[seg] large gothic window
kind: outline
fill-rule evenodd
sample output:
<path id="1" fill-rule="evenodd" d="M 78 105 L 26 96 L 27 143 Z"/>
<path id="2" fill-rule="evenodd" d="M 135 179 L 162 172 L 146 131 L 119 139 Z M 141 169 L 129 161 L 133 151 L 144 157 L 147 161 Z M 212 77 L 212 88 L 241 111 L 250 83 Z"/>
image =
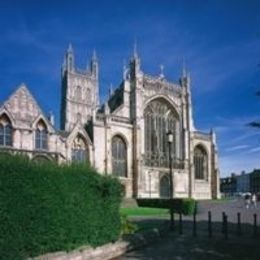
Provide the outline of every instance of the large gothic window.
<path id="1" fill-rule="evenodd" d="M 36 127 L 35 142 L 35 148 L 41 150 L 47 150 L 48 148 L 48 133 L 46 124 L 41 120 L 40 120 L 37 125 Z"/>
<path id="2" fill-rule="evenodd" d="M 160 167 L 168 167 L 169 163 L 169 158 L 167 138 L 167 133 L 170 129 L 172 131 L 174 136 L 172 146 L 172 158 L 177 159 L 178 152 L 179 136 L 179 123 L 178 116 L 173 108 L 163 99 L 156 99 L 148 104 L 144 112 L 145 126 L 145 164 L 149 166 Z"/>
<path id="3" fill-rule="evenodd" d="M 195 147 L 194 152 L 194 163 L 195 179 L 199 179 L 204 180 L 202 179 L 207 179 L 208 171 L 208 159 L 207 154 L 205 150 L 202 146 L 199 145 Z"/>
<path id="4" fill-rule="evenodd" d="M 0 118 L 0 145 L 3 146 L 12 146 L 12 134 L 13 130 L 11 122 L 7 116 L 6 115 L 2 115 Z"/>
<path id="5" fill-rule="evenodd" d="M 114 175 L 121 177 L 126 177 L 127 175 L 127 152 L 126 145 L 123 139 L 119 136 L 114 136 L 112 140 L 112 171 Z"/>
<path id="6" fill-rule="evenodd" d="M 89 160 L 88 147 L 84 139 L 79 135 L 77 135 L 77 136 L 74 140 L 72 146 L 72 151 L 71 149 L 72 157 L 72 161 L 77 162 L 84 162 Z"/>

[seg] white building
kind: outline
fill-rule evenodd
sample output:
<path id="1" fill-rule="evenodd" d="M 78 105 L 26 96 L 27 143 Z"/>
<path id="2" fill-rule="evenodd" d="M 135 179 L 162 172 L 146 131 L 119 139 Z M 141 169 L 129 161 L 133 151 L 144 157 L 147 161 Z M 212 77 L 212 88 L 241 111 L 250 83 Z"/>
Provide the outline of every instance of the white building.
<path id="1" fill-rule="evenodd" d="M 190 83 L 190 77 L 184 71 L 178 83 L 169 82 L 162 73 L 156 77 L 147 75 L 141 70 L 140 59 L 135 51 L 129 63 L 129 67 L 124 69 L 124 74 L 121 84 L 110 96 L 109 100 L 103 106 L 99 105 L 99 69 L 97 57 L 94 53 L 90 65 L 90 71 L 80 71 L 75 67 L 73 50 L 71 45 L 66 53 L 62 71 L 61 130 L 54 129 L 53 118 L 46 117 L 25 85 L 21 85 L 0 107 L 0 148 L 6 151 L 24 153 L 34 160 L 54 160 L 60 163 L 74 161 L 87 161 L 102 174 L 112 174 L 118 177 L 124 185 L 127 197 L 164 197 L 169 196 L 169 146 L 166 135 L 169 130 L 174 133 L 172 152 L 174 197 L 191 197 L 199 199 L 206 199 L 219 197 L 219 176 L 215 134 L 211 131 L 207 133 L 203 133 L 196 130 L 193 125 Z"/>

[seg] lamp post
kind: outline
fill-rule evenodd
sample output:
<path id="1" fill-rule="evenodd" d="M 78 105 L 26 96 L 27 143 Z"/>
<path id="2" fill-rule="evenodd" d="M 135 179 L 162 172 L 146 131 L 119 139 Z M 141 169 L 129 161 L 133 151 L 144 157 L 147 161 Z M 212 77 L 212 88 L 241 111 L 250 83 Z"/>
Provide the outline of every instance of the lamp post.
<path id="1" fill-rule="evenodd" d="M 149 196 L 151 199 L 151 173 L 149 170 L 148 174 L 149 178 Z"/>
<path id="2" fill-rule="evenodd" d="M 168 139 L 169 151 L 169 165 L 170 189 L 170 229 L 173 230 L 174 228 L 174 220 L 173 203 L 173 182 L 172 159 L 172 148 L 173 138 L 173 134 L 170 129 L 167 134 Z"/>

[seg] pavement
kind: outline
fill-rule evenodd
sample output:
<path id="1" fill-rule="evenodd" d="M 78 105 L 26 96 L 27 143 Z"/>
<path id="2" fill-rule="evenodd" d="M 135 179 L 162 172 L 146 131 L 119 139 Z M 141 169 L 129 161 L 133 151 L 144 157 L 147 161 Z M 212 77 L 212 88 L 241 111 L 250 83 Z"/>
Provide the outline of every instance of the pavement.
<path id="1" fill-rule="evenodd" d="M 122 256 L 113 260 L 133 260 L 137 259 L 158 260 L 166 260 L 170 259 L 177 260 L 200 259 L 215 260 L 224 259 L 249 260 L 260 259 L 260 204 L 257 209 L 253 208 L 245 209 L 244 201 L 240 199 L 222 202 L 208 201 L 203 201 L 199 203 L 197 218 L 197 237 L 193 236 L 193 220 L 192 216 L 183 216 L 182 234 L 180 234 L 179 216 L 175 214 L 175 230 L 167 233 L 163 238 L 140 249 L 129 252 Z M 157 225 L 165 224 L 166 217 L 139 217 L 132 220 L 137 223 L 144 222 L 148 223 L 151 222 Z M 228 238 L 226 238 L 222 231 L 222 211 L 228 216 Z M 211 211 L 212 219 L 212 236 L 209 238 L 208 227 L 208 211 Z M 241 234 L 238 236 L 237 227 L 237 213 L 241 213 Z M 258 227 L 257 234 L 255 235 L 253 227 L 255 213 L 257 215 Z"/>

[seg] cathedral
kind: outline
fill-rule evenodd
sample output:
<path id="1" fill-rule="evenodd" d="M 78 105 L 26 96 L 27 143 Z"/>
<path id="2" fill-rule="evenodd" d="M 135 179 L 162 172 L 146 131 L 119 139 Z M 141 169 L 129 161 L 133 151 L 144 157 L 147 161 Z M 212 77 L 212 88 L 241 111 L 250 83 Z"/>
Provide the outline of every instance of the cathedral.
<path id="1" fill-rule="evenodd" d="M 128 66 L 124 68 L 122 80 L 118 87 L 110 93 L 108 100 L 102 105 L 99 101 L 99 64 L 95 51 L 90 62 L 90 69 L 83 71 L 78 69 L 75 64 L 74 52 L 71 45 L 66 52 L 61 74 L 61 90 L 60 129 L 55 128 L 53 115 L 46 116 L 39 106 L 27 87 L 23 84 L 5 101 L 0 104 L 0 151 L 25 154 L 31 159 L 39 162 L 49 160 L 59 163 L 82 162 L 88 162 L 101 174 L 114 176 L 120 180 L 125 190 L 125 197 L 131 197 L 154 198 L 170 196 L 170 172 L 172 172 L 173 186 L 173 197 L 184 198 L 189 197 L 197 199 L 210 199 L 219 197 L 219 175 L 217 151 L 215 134 L 212 130 L 207 133 L 198 131 L 193 124 L 191 93 L 191 80 L 188 74 L 184 69 L 178 82 L 174 83 L 167 80 L 162 72 L 157 76 L 146 75 L 142 70 L 140 59 L 135 49 Z M 172 133 L 169 141 L 169 133 Z"/>

